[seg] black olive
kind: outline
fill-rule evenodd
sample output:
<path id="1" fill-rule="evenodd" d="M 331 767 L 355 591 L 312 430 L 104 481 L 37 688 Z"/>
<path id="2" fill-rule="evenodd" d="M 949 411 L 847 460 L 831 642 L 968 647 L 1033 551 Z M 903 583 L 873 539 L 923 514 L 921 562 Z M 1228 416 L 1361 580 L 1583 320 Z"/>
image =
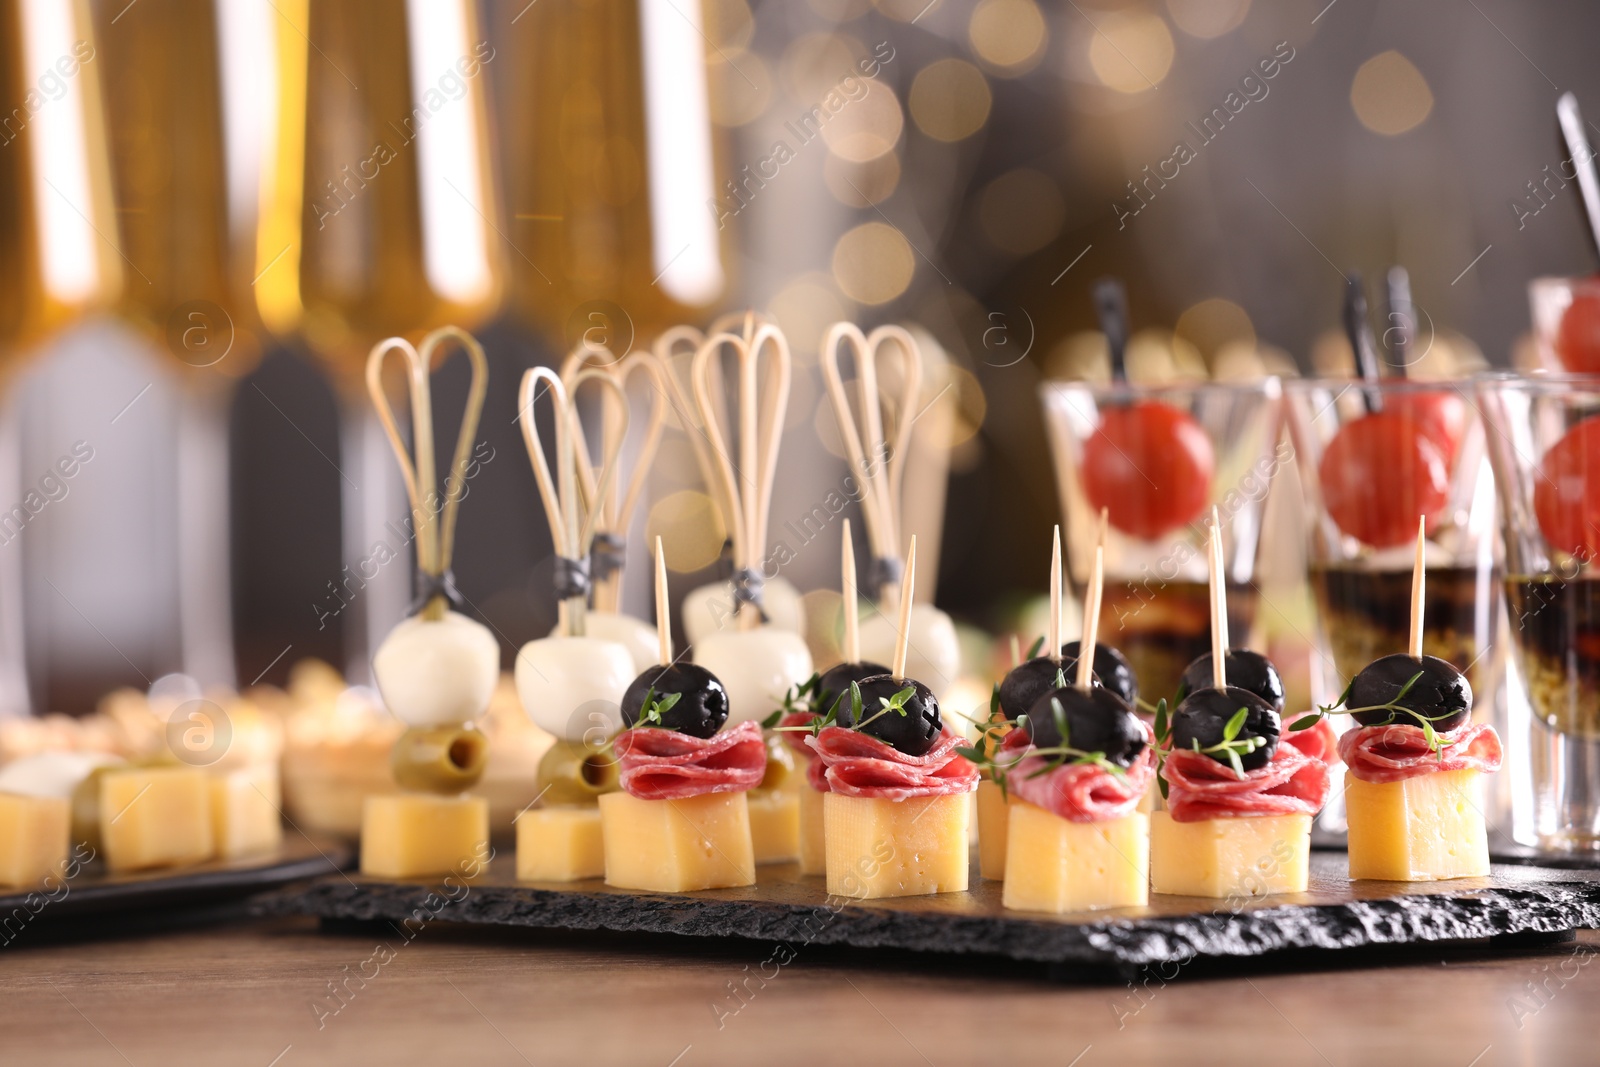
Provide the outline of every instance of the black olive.
<path id="1" fill-rule="evenodd" d="M 1225 654 L 1226 683 L 1230 686 L 1244 689 L 1257 695 L 1281 715 L 1286 703 L 1285 687 L 1281 676 L 1270 660 L 1262 654 L 1247 649 L 1229 649 Z M 1213 656 L 1209 652 L 1192 661 L 1183 673 L 1174 702 L 1179 705 L 1189 693 L 1213 686 Z"/>
<path id="2" fill-rule="evenodd" d="M 937 699 L 925 685 L 909 679 L 896 679 L 886 673 L 857 682 L 861 697 L 860 718 L 855 717 L 851 695 L 847 692 L 839 705 L 836 720 L 839 725 L 858 729 L 887 743 L 899 751 L 912 756 L 921 756 L 930 750 L 941 733 L 942 722 Z M 904 714 L 896 710 L 885 710 L 884 703 L 906 688 L 915 691 L 901 704 Z"/>
<path id="3" fill-rule="evenodd" d="M 1365 726 L 1386 724 L 1421 726 L 1419 715 L 1429 720 L 1436 731 L 1447 732 L 1464 725 L 1470 719 L 1473 695 L 1466 677 L 1447 661 L 1431 655 L 1420 659 L 1404 654 L 1393 654 L 1376 660 L 1359 673 L 1352 683 L 1346 704 L 1349 709 L 1375 707 L 1395 703 L 1417 714 L 1412 715 L 1402 711 L 1375 711 L 1355 713 L 1352 719 Z M 1401 697 L 1400 691 L 1420 672 L 1420 676 Z"/>
<path id="4" fill-rule="evenodd" d="M 1068 747 L 1084 753 L 1099 752 L 1109 761 L 1123 767 L 1129 767 L 1146 746 L 1145 734 L 1141 723 L 1125 701 L 1109 689 L 1096 687 L 1085 690 L 1070 686 L 1042 694 L 1028 712 L 1026 728 L 1034 745 L 1041 748 Z"/>
<path id="5" fill-rule="evenodd" d="M 1097 642 L 1091 667 L 1093 684 L 1102 686 L 1118 696 L 1132 709 L 1137 709 L 1138 690 L 1136 677 L 1130 664 L 1120 651 L 1108 645 Z M 1075 682 L 1080 642 L 1075 640 L 1064 644 L 1061 649 L 1062 663 L 1069 683 Z"/>
<path id="6" fill-rule="evenodd" d="M 669 695 L 680 694 L 679 699 L 661 715 L 663 727 L 696 737 L 709 738 L 719 730 L 729 717 L 729 698 L 719 679 L 703 666 L 687 662 L 680 662 L 669 665 L 655 665 L 648 668 L 631 683 L 622 698 L 621 711 L 625 726 L 631 727 L 637 722 L 648 693 L 656 706 Z"/>
<path id="7" fill-rule="evenodd" d="M 1281 727 L 1279 716 L 1263 699 L 1248 690 L 1231 686 L 1225 689 L 1203 688 L 1190 693 L 1178 706 L 1171 719 L 1171 733 L 1174 750 L 1194 748 L 1197 741 L 1199 749 L 1208 749 L 1223 742 L 1226 726 L 1242 707 L 1247 710 L 1247 717 L 1235 740 L 1264 739 L 1265 743 L 1249 753 L 1240 755 L 1240 761 L 1245 771 L 1265 767 L 1277 749 Z M 1225 753 L 1208 753 L 1215 759 L 1226 764 L 1231 762 Z"/>
<path id="8" fill-rule="evenodd" d="M 842 697 L 846 706 L 849 701 L 850 683 L 858 683 L 872 677 L 889 674 L 889 668 L 872 662 L 839 663 L 821 675 L 817 687 L 816 702 L 811 710 L 825 716 Z"/>

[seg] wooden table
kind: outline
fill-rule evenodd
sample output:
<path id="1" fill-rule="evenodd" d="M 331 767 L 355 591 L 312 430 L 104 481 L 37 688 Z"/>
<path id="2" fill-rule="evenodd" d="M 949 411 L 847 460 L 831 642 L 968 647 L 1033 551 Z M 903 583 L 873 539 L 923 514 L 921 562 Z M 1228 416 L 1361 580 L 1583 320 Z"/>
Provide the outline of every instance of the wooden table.
<path id="1" fill-rule="evenodd" d="M 0 1064 L 299 1067 L 306 1064 L 639 1064 L 651 1066 L 868 1063 L 881 1067 L 974 1063 L 1127 1064 L 1441 1064 L 1450 1067 L 1595 1063 L 1600 1057 L 1594 1025 L 1600 1006 L 1600 933 L 1582 933 L 1576 942 L 1485 951 L 1362 957 L 1358 964 L 1286 972 L 1281 966 L 1221 970 L 1198 962 L 1175 974 L 1147 973 L 1130 984 L 1049 981 L 1037 973 L 1022 977 L 993 962 L 812 947 L 781 967 L 768 949 L 748 942 L 429 927 L 408 942 L 367 929 L 325 933 L 313 920 L 243 920 L 219 926 L 122 933 L 96 940 L 52 943 L 28 930 L 0 948 Z M 344 983 L 342 1005 L 329 991 Z"/>

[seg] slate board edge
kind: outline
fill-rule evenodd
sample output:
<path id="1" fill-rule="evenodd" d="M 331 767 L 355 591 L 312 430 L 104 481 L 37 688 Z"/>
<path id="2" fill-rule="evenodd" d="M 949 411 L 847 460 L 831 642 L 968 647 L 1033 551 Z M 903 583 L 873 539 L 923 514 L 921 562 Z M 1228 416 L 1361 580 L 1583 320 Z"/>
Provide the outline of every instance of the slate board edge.
<path id="1" fill-rule="evenodd" d="M 1555 882 L 1322 905 L 1290 905 L 1167 916 L 1064 924 L 1018 917 L 954 915 L 857 905 L 833 907 L 665 895 L 568 892 L 513 886 L 475 886 L 458 901 L 427 905 L 432 889 L 419 884 L 323 879 L 303 889 L 270 896 L 256 907 L 264 914 L 299 914 L 339 920 L 400 922 L 419 914 L 427 920 L 489 925 L 740 938 L 801 946 L 820 943 L 958 954 L 984 954 L 1052 964 L 1135 966 L 1205 957 L 1245 957 L 1286 950 L 1339 950 L 1373 946 L 1472 940 L 1502 935 L 1600 927 L 1600 882 Z"/>

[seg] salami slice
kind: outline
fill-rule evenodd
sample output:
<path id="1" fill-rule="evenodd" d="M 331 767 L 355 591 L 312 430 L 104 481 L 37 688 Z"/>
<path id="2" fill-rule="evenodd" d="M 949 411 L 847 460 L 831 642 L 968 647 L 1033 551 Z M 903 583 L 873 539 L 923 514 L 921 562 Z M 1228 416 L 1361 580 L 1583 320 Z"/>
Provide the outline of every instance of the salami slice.
<path id="1" fill-rule="evenodd" d="M 897 800 L 972 792 L 977 788 L 979 773 L 973 764 L 953 751 L 962 740 L 946 728 L 928 753 L 913 757 L 866 733 L 832 725 L 805 741 L 819 757 L 808 770 L 808 781 L 820 791 L 850 796 Z"/>
<path id="2" fill-rule="evenodd" d="M 1440 771 L 1473 770 L 1491 774 L 1499 769 L 1503 756 L 1501 743 L 1492 725 L 1467 723 L 1455 731 L 1437 735 L 1446 746 L 1438 754 L 1430 750 L 1423 729 L 1419 726 L 1399 724 L 1363 727 L 1348 731 L 1339 738 L 1339 752 L 1352 774 L 1363 781 L 1376 784 L 1389 783 Z"/>
<path id="3" fill-rule="evenodd" d="M 1338 736 L 1329 720 L 1325 717 L 1319 719 L 1315 726 L 1299 731 L 1286 731 L 1282 736 L 1282 742 L 1292 743 L 1302 754 L 1331 764 L 1339 760 L 1338 745 Z M 1285 717 L 1284 722 L 1292 722 L 1293 718 Z"/>
<path id="4" fill-rule="evenodd" d="M 625 730 L 612 743 L 618 759 L 621 787 L 639 799 L 682 799 L 714 793 L 746 791 L 760 784 L 767 768 L 766 748 L 759 724 L 749 721 L 704 739 L 662 728 L 644 727 Z"/>
<path id="5" fill-rule="evenodd" d="M 1047 763 L 1047 757 L 1026 755 L 1006 773 L 1008 792 L 1026 802 L 1049 811 L 1068 821 L 1082 823 L 1107 821 L 1123 817 L 1133 812 L 1147 792 L 1156 772 L 1153 747 L 1146 746 L 1124 774 L 1118 775 L 1094 765 L 1065 765 L 1037 774 Z"/>
<path id="6" fill-rule="evenodd" d="M 815 752 L 805 744 L 805 739 L 808 735 L 796 729 L 789 729 L 782 734 L 785 744 L 795 753 L 806 758 L 808 762 L 815 759 Z M 779 721 L 778 728 L 808 727 L 819 716 L 813 711 L 796 711 L 785 714 Z"/>
<path id="7" fill-rule="evenodd" d="M 1249 771 L 1241 780 L 1230 766 L 1202 753 L 1179 749 L 1168 754 L 1161 772 L 1169 784 L 1166 808 L 1175 822 L 1194 822 L 1220 818 L 1312 814 L 1320 810 L 1326 800 L 1330 785 L 1328 766 L 1324 760 L 1303 752 L 1294 740 L 1283 739 L 1266 766 Z"/>

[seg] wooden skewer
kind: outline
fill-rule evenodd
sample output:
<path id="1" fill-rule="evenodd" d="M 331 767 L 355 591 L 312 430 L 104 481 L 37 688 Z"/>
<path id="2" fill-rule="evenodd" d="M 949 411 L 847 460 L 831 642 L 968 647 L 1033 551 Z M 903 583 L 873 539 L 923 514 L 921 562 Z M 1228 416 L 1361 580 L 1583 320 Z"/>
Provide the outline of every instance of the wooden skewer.
<path id="1" fill-rule="evenodd" d="M 1213 685 L 1219 689 L 1227 688 L 1225 658 L 1229 642 L 1222 537 L 1218 509 L 1213 506 L 1212 513 L 1210 549 L 1210 597 L 1213 667 Z"/>
<path id="2" fill-rule="evenodd" d="M 1054 528 L 1049 586 L 1049 613 L 1047 621 L 1045 654 L 1052 662 L 1061 663 L 1061 639 L 1060 628 L 1063 605 L 1060 528 L 1058 523 Z"/>
<path id="3" fill-rule="evenodd" d="M 673 647 L 670 624 L 670 611 L 667 575 L 662 540 L 659 534 L 655 540 L 655 587 L 659 661 L 662 666 L 670 665 L 673 658 Z"/>
<path id="4" fill-rule="evenodd" d="M 1411 599 L 1410 628 L 1410 655 L 1420 660 L 1423 655 L 1423 641 L 1425 574 L 1426 516 L 1420 516 L 1416 544 Z"/>
<path id="5" fill-rule="evenodd" d="M 1092 687 L 1093 665 L 1102 597 L 1104 562 L 1104 545 L 1097 545 L 1089 585 L 1085 593 L 1084 616 L 1078 654 L 1076 686 L 1084 691 Z"/>
<path id="6" fill-rule="evenodd" d="M 843 522 L 841 570 L 842 574 L 841 590 L 844 632 L 843 637 L 843 650 L 845 662 L 854 664 L 861 661 L 859 630 L 857 577 L 850 520 L 846 518 Z"/>
<path id="7" fill-rule="evenodd" d="M 909 645 L 911 608 L 913 601 L 915 580 L 916 538 L 912 535 L 906 557 L 904 573 L 900 590 L 899 619 L 899 631 L 891 673 L 892 677 L 897 680 L 904 679 Z"/>
<path id="8" fill-rule="evenodd" d="M 1013 667 L 1020 665 L 1022 661 L 1022 651 L 1019 638 L 1016 633 L 1011 633 L 1009 640 L 1010 652 Z"/>

